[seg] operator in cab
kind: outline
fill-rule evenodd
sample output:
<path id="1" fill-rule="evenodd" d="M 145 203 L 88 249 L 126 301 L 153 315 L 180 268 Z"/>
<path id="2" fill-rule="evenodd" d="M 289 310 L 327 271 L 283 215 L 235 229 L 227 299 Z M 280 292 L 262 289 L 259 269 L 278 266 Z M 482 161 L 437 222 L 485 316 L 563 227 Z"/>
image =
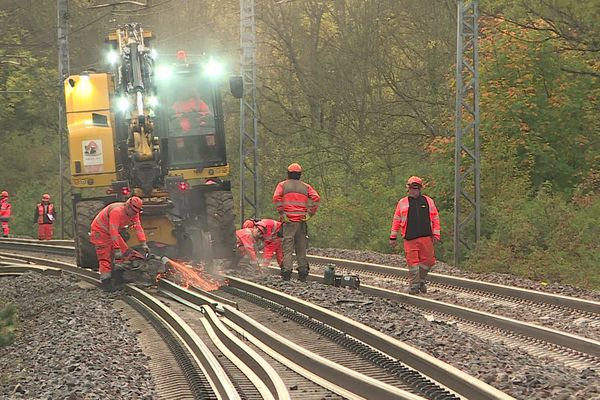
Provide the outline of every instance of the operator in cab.
<path id="1" fill-rule="evenodd" d="M 123 271 L 113 271 L 113 263 L 114 259 L 122 259 L 128 256 L 130 250 L 125 241 L 120 234 L 120 230 L 126 226 L 133 225 L 138 240 L 145 253 L 149 252 L 144 231 L 140 221 L 140 214 L 142 210 L 143 202 L 141 198 L 134 196 L 123 202 L 118 202 L 109 204 L 102 210 L 98 214 L 91 223 L 90 242 L 96 247 L 96 253 L 99 264 L 99 270 L 101 282 L 101 286 L 104 291 L 111 292 L 116 290 L 117 286 L 122 283 Z"/>

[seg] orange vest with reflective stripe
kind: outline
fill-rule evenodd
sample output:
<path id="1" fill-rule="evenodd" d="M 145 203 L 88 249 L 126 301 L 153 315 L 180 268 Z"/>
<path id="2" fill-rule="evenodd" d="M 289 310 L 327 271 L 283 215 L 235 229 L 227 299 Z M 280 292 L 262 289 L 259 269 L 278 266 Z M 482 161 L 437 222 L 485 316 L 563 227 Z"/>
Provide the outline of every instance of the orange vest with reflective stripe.
<path id="1" fill-rule="evenodd" d="M 256 251 L 255 246 L 254 238 L 252 233 L 252 229 L 248 228 L 238 229 L 235 233 L 236 239 L 236 245 L 238 248 L 243 247 L 245 254 L 249 257 L 251 261 L 257 261 Z"/>
<path id="2" fill-rule="evenodd" d="M 265 225 L 267 229 L 265 234 L 263 235 L 263 239 L 265 242 L 272 241 L 278 239 L 278 233 L 282 227 L 282 223 L 278 221 L 271 219 L 261 219 L 260 223 Z"/>
<path id="3" fill-rule="evenodd" d="M 397 204 L 397 206 L 393 218 L 390 236 L 390 239 L 396 239 L 400 230 L 401 236 L 404 237 L 406 233 L 407 222 L 409 206 L 409 201 L 408 197 L 401 198 Z M 434 202 L 430 197 L 423 195 L 427 202 L 429 207 L 429 214 L 432 233 L 435 238 L 440 239 L 441 232 L 439 214 Z"/>
<path id="4" fill-rule="evenodd" d="M 8 221 L 11 215 L 11 205 L 8 200 L 7 198 L 3 198 L 1 199 L 0 200 L 0 218 L 4 221 Z"/>
<path id="5" fill-rule="evenodd" d="M 37 204 L 38 212 L 38 216 L 37 223 L 40 224 L 48 223 L 51 224 L 54 222 L 48 218 L 49 217 L 44 218 L 44 206 L 41 202 Z M 54 218 L 54 207 L 52 203 L 47 204 L 47 214 L 51 214 Z M 44 222 L 45 219 L 49 221 L 50 222 Z"/>
<path id="6" fill-rule="evenodd" d="M 138 241 L 143 242 L 147 240 L 139 218 L 139 212 L 130 217 L 125 212 L 126 204 L 121 202 L 110 204 L 100 211 L 91 224 L 91 240 L 93 244 L 107 244 L 112 243 L 114 249 L 119 248 L 124 252 L 128 247 L 122 248 L 125 244 L 124 240 L 120 236 L 120 229 L 133 223 Z"/>
<path id="7" fill-rule="evenodd" d="M 304 220 L 307 213 L 315 214 L 318 208 L 320 197 L 318 193 L 308 184 L 299 180 L 289 179 L 279 183 L 277 186 L 273 196 L 273 201 L 280 215 L 286 215 L 290 221 L 297 222 Z"/>

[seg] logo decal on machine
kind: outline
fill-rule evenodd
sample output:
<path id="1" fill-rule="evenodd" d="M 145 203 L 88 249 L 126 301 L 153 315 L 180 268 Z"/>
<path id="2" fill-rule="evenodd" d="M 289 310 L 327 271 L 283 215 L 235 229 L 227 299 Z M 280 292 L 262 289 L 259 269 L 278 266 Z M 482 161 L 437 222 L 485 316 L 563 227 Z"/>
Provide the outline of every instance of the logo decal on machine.
<path id="1" fill-rule="evenodd" d="M 99 173 L 103 172 L 102 140 L 86 140 L 82 141 L 83 151 L 83 173 Z"/>

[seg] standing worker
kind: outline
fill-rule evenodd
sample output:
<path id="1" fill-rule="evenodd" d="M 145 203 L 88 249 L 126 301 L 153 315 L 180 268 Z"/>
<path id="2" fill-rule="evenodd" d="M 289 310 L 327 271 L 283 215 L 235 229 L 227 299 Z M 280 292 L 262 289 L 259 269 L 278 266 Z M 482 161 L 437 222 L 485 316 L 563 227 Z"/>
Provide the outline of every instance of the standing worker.
<path id="1" fill-rule="evenodd" d="M 2 191 L 0 199 L 0 220 L 2 227 L 3 233 L 3 237 L 9 237 L 9 222 L 11 214 L 11 205 L 8 198 L 9 195 L 7 191 Z"/>
<path id="2" fill-rule="evenodd" d="M 149 251 L 144 231 L 140 221 L 140 214 L 142 210 L 143 203 L 141 198 L 134 196 L 123 202 L 118 202 L 109 204 L 102 210 L 98 214 L 91 223 L 90 242 L 95 245 L 99 268 L 101 282 L 101 286 L 104 291 L 115 291 L 115 285 L 122 283 L 122 271 L 116 271 L 112 274 L 113 259 L 121 259 L 129 254 L 130 250 L 125 241 L 120 234 L 120 229 L 130 225 L 134 226 L 137 238 L 146 255 Z"/>
<path id="3" fill-rule="evenodd" d="M 54 206 L 50 201 L 50 194 L 42 194 L 42 202 L 37 204 L 34 214 L 34 224 L 38 223 L 38 240 L 51 240 L 53 235 L 53 223 L 56 219 L 56 212 Z"/>
<path id="4" fill-rule="evenodd" d="M 319 194 L 308 184 L 300 180 L 302 171 L 302 167 L 297 163 L 293 163 L 288 166 L 288 179 L 279 183 L 276 188 L 273 197 L 273 201 L 280 215 L 280 219 L 283 223 L 283 262 L 281 273 L 283 280 L 290 281 L 293 267 L 292 253 L 295 251 L 297 259 L 299 280 L 303 282 L 307 279 L 309 268 L 306 252 L 308 246 L 307 227 L 306 221 L 314 215 L 317 211 L 320 199 Z"/>
<path id="5" fill-rule="evenodd" d="M 390 246 L 395 249 L 398 232 L 400 230 L 404 243 L 405 256 L 408 268 L 409 288 L 409 294 L 427 293 L 426 278 L 430 269 L 435 263 L 434 244 L 440 241 L 440 224 L 438 211 L 433 200 L 429 197 L 421 194 L 423 183 L 422 179 L 412 175 L 407 182 L 408 195 L 399 200 L 393 218 L 390 236 Z"/>

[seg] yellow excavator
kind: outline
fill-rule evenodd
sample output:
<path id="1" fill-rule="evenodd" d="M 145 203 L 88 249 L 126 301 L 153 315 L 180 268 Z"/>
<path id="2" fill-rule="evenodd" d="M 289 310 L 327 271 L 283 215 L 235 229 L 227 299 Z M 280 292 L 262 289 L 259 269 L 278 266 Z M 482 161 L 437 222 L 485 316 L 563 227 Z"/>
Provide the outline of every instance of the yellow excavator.
<path id="1" fill-rule="evenodd" d="M 69 144 L 74 227 L 77 262 L 82 267 L 97 268 L 97 262 L 94 248 L 89 241 L 90 224 L 95 215 L 107 204 L 124 200 L 133 195 L 140 196 L 144 202 L 141 219 L 152 253 L 169 257 L 210 263 L 215 258 L 231 258 L 234 247 L 234 206 L 230 182 L 226 179 L 230 169 L 227 163 L 221 85 L 216 66 L 211 58 L 199 63 L 188 63 L 184 54 L 179 52 L 175 63 L 159 63 L 152 47 L 153 34 L 135 22 L 118 28 L 108 36 L 106 43 L 111 67 L 108 72 L 88 71 L 67 77 L 64 82 Z M 242 98 L 242 77 L 234 77 L 230 82 L 231 93 L 237 98 Z M 135 237 L 124 230 L 122 234 L 132 248 L 138 244 Z"/>

